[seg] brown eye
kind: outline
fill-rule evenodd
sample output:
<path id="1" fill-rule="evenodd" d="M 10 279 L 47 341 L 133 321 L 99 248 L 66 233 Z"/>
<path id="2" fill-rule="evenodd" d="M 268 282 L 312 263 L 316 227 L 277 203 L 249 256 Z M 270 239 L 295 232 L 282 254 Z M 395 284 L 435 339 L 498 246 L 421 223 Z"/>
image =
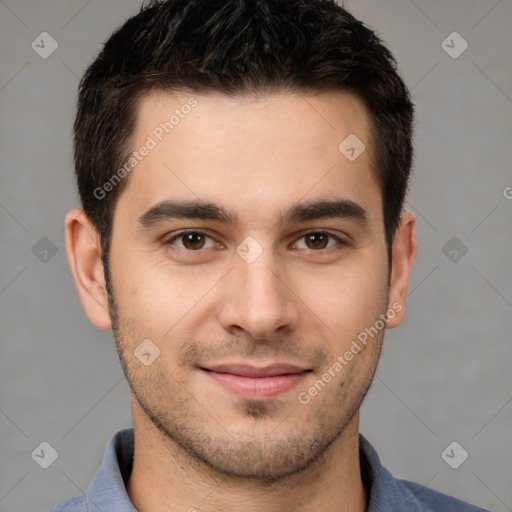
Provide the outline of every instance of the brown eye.
<path id="1" fill-rule="evenodd" d="M 187 233 L 182 235 L 181 234 L 183 244 L 187 249 L 191 250 L 195 250 L 200 249 L 204 246 L 205 241 L 203 235 L 199 233 Z"/>
<path id="2" fill-rule="evenodd" d="M 328 232 L 314 231 L 315 232 L 310 232 L 303 235 L 297 240 L 301 241 L 304 240 L 304 247 L 300 247 L 298 241 L 293 245 L 300 249 L 304 248 L 309 250 L 318 252 L 325 249 L 329 249 L 334 246 L 339 245 L 341 246 L 345 244 L 340 238 Z"/>
<path id="3" fill-rule="evenodd" d="M 306 244 L 310 249 L 324 249 L 328 242 L 328 237 L 326 233 L 312 233 L 305 236 Z"/>
<path id="4" fill-rule="evenodd" d="M 170 238 L 168 241 L 164 242 L 164 245 L 175 245 L 179 248 L 184 250 L 193 251 L 197 251 L 211 247 L 213 247 L 215 244 L 211 238 L 211 237 L 201 232 L 195 231 L 188 231 L 179 233 Z M 208 239 L 212 240 L 212 241 L 208 247 L 207 244 Z"/>

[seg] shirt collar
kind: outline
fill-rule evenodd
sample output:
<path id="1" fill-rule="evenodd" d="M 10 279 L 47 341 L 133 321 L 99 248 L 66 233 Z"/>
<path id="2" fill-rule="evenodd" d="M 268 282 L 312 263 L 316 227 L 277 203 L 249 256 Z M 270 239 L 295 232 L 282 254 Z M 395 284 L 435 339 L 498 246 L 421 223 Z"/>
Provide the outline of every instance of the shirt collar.
<path id="1" fill-rule="evenodd" d="M 359 446 L 361 473 L 364 485 L 368 494 L 368 499 L 369 505 L 366 512 L 385 512 L 392 510 L 395 512 L 419 512 L 422 510 L 419 505 L 415 496 L 400 485 L 400 481 L 395 478 L 388 469 L 382 466 L 380 459 L 375 449 L 363 435 L 359 433 Z"/>
<path id="2" fill-rule="evenodd" d="M 88 487 L 85 493 L 90 501 L 101 511 L 118 512 L 137 512 L 132 503 L 126 491 L 126 484 L 131 474 L 133 466 L 134 444 L 134 433 L 133 426 L 119 431 L 111 437 L 105 449 L 102 464 Z"/>

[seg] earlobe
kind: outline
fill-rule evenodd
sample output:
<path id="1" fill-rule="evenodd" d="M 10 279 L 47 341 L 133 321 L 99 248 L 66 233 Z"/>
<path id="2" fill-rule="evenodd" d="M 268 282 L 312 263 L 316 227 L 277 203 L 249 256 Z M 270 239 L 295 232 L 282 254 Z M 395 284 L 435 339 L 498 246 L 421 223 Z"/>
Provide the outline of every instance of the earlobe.
<path id="1" fill-rule="evenodd" d="M 415 216 L 410 212 L 403 212 L 401 216 L 401 221 L 395 235 L 392 251 L 392 263 L 389 292 L 389 307 L 394 309 L 396 313 L 393 318 L 389 318 L 386 323 L 386 328 L 394 328 L 401 324 L 405 315 L 408 287 L 411 270 L 417 254 L 417 245 L 415 233 Z"/>
<path id="2" fill-rule="evenodd" d="M 93 324 L 102 329 L 112 329 L 111 321 L 108 309 L 108 302 L 102 263 L 101 258 L 101 247 L 99 241 L 99 234 L 81 208 L 76 208 L 69 211 L 65 219 L 66 251 L 73 276 L 85 313 Z"/>

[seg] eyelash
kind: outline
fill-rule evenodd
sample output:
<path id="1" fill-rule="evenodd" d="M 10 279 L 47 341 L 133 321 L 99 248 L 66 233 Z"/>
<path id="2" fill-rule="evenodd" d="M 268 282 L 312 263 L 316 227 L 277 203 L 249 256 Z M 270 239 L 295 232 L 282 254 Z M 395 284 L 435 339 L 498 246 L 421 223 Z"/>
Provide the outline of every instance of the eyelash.
<path id="1" fill-rule="evenodd" d="M 309 235 L 316 234 L 323 234 L 335 240 L 337 244 L 333 246 L 317 250 L 313 249 L 301 249 L 314 253 L 324 253 L 336 248 L 347 245 L 346 242 L 339 237 L 329 232 L 320 230 L 313 230 L 301 234 L 296 240 L 302 239 Z M 172 246 L 176 240 L 189 234 L 198 234 L 204 236 L 213 240 L 213 237 L 202 231 L 198 230 L 185 230 L 173 235 L 172 237 L 163 242 L 163 245 L 168 246 Z M 185 248 L 177 247 L 178 250 L 190 253 L 199 253 L 209 248 L 204 249 L 192 250 Z"/>

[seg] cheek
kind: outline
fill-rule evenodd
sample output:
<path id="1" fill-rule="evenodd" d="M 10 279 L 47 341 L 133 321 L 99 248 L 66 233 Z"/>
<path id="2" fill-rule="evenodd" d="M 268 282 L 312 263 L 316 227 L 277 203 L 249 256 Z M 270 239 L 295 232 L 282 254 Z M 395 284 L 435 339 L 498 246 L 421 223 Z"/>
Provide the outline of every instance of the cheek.
<path id="1" fill-rule="evenodd" d="M 111 258 L 111 272 L 115 299 L 122 317 L 136 327 L 139 332 L 144 331 L 150 327 L 153 332 L 153 326 L 157 325 L 156 319 L 165 312 L 170 316 L 173 312 L 171 305 L 179 301 L 173 300 L 173 295 L 177 292 L 162 276 L 163 270 L 160 265 L 155 263 L 155 258 L 126 249 L 126 257 Z"/>
<path id="2" fill-rule="evenodd" d="M 304 295 L 308 298 L 306 302 L 311 308 L 323 321 L 330 330 L 330 337 L 343 340 L 355 336 L 366 327 L 373 325 L 379 314 L 385 311 L 387 300 L 387 267 L 378 262 L 361 259 L 360 263 L 341 266 L 327 277 L 316 282 L 317 286 L 308 288 Z"/>
<path id="3" fill-rule="evenodd" d="M 162 339 L 171 335 L 175 336 L 192 324 L 206 320 L 213 296 L 222 295 L 227 281 L 219 282 L 227 267 L 201 266 L 183 266 L 172 264 L 161 252 L 136 250 L 127 248 L 123 257 L 113 254 L 111 261 L 112 278 L 116 300 L 124 314 L 142 335 L 149 337 L 149 330 L 156 339 Z M 387 279 L 387 267 L 385 258 L 374 256 L 382 253 L 375 246 L 355 252 L 338 263 L 323 267 L 319 265 L 308 269 L 301 267 L 290 268 L 287 280 L 297 296 L 297 308 L 305 308 L 305 316 L 317 315 L 330 333 L 329 337 L 350 336 L 372 323 L 385 306 L 385 295 Z"/>
<path id="4" fill-rule="evenodd" d="M 199 303 L 205 305 L 204 297 L 219 281 L 219 274 L 202 268 L 182 267 L 172 264 L 160 255 L 143 253 L 137 254 L 131 253 L 130 257 L 123 259 L 116 268 L 116 272 L 113 278 L 115 297 L 123 316 L 135 327 L 140 335 L 151 337 L 162 342 L 169 337 L 175 338 L 186 328 L 202 309 Z"/>

